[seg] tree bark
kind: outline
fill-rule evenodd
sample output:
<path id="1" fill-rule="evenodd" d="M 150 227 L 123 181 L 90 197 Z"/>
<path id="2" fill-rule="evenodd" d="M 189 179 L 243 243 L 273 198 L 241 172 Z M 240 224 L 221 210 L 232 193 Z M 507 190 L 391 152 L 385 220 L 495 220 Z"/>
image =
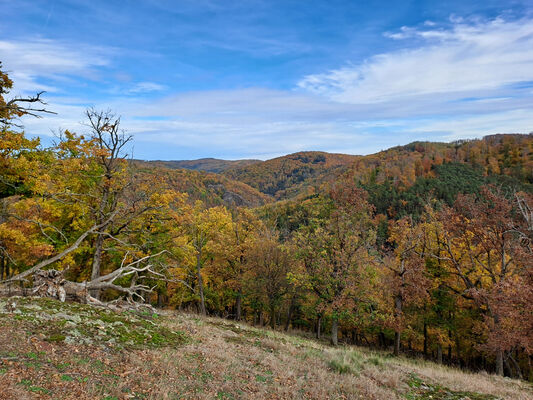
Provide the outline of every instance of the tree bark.
<path id="1" fill-rule="evenodd" d="M 95 251 L 93 259 L 91 275 L 91 280 L 97 279 L 101 274 L 101 263 L 103 248 L 104 238 L 102 234 L 98 234 L 95 241 Z M 100 289 L 95 289 L 90 291 L 90 295 L 95 298 L 99 300 L 100 298 Z"/>
<path id="2" fill-rule="evenodd" d="M 338 320 L 337 318 L 333 318 L 332 322 L 331 335 L 331 343 L 333 346 L 337 346 L 338 344 Z"/>
<path id="3" fill-rule="evenodd" d="M 423 347 L 423 353 L 425 358 L 427 358 L 428 352 L 428 335 L 427 324 L 428 323 L 424 322 L 423 331 L 424 336 Z"/>
<path id="4" fill-rule="evenodd" d="M 504 376 L 504 362 L 503 351 L 501 350 L 497 350 L 496 355 L 496 374 L 500 376 Z"/>
<path id="5" fill-rule="evenodd" d="M 320 314 L 317 318 L 317 325 L 316 334 L 316 338 L 319 339 L 321 338 L 321 327 L 322 317 Z"/>
<path id="6" fill-rule="evenodd" d="M 395 333 L 394 348 L 394 352 L 393 352 L 395 356 L 399 356 L 400 350 L 401 335 L 401 331 L 399 326 L 397 326 L 396 329 Z M 395 299 L 395 314 L 396 318 L 400 317 L 402 310 L 402 297 L 398 294 Z"/>
<path id="7" fill-rule="evenodd" d="M 237 295 L 235 307 L 236 309 L 236 314 L 235 318 L 238 322 L 239 321 L 241 320 L 242 306 L 242 294 L 239 292 Z"/>
<path id="8" fill-rule="evenodd" d="M 437 349 L 437 362 L 438 364 L 442 364 L 443 360 L 442 355 L 442 346 L 439 342 Z"/>
<path id="9" fill-rule="evenodd" d="M 509 359 L 510 364 L 512 364 L 516 372 L 516 376 L 517 378 L 522 380 L 523 379 L 523 375 L 520 366 L 513 356 L 510 354 L 508 359 Z"/>
<path id="10" fill-rule="evenodd" d="M 197 252 L 197 275 L 199 288 L 200 300 L 200 313 L 205 316 L 206 314 L 205 300 L 204 298 L 203 279 L 201 273 L 201 269 L 202 265 L 201 260 L 201 251 Z"/>
<path id="11" fill-rule="evenodd" d="M 291 299 L 288 310 L 287 319 L 286 321 L 284 330 L 287 331 L 288 331 L 290 326 L 293 312 L 294 306 L 294 299 Z"/>
<path id="12" fill-rule="evenodd" d="M 272 329 L 275 329 L 276 325 L 276 315 L 275 308 L 273 307 L 271 307 L 270 312 L 270 325 Z"/>
<path id="13" fill-rule="evenodd" d="M 399 356 L 400 352 L 401 333 L 402 332 L 396 331 L 395 334 L 394 345 L 394 349 L 393 353 L 395 356 Z"/>

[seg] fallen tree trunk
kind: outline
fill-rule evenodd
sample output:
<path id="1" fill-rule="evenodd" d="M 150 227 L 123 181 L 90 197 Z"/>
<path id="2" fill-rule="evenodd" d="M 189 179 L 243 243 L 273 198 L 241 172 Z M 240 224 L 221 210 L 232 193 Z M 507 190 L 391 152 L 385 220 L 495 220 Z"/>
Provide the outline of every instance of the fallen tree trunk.
<path id="1" fill-rule="evenodd" d="M 121 298 L 110 302 L 104 302 L 91 296 L 89 291 L 92 286 L 89 282 L 75 282 L 64 279 L 64 275 L 65 271 L 48 270 L 34 272 L 34 286 L 29 288 L 8 286 L 0 288 L 0 297 L 11 297 L 15 296 L 28 297 L 32 296 L 50 298 L 56 299 L 62 302 L 69 301 L 75 302 L 108 308 L 114 311 L 137 310 L 144 310 L 153 313 L 156 311 L 151 305 L 134 301 L 130 298 L 128 301 Z"/>
<path id="2" fill-rule="evenodd" d="M 107 274 L 87 282 L 76 282 L 65 279 L 65 271 L 58 271 L 53 269 L 47 270 L 32 268 L 31 274 L 23 273 L 23 279 L 18 280 L 10 279 L 0 289 L 0 296 L 33 296 L 53 298 L 63 302 L 67 300 L 105 307 L 118 311 L 126 309 L 147 309 L 155 311 L 151 305 L 145 303 L 144 294 L 152 292 L 153 288 L 139 282 L 144 278 L 167 279 L 163 274 L 154 270 L 154 265 L 146 262 L 162 254 L 161 252 L 154 255 L 146 256 L 128 264 L 122 263 L 121 267 Z M 104 302 L 91 296 L 91 290 L 105 290 L 112 289 L 124 295 L 126 299 L 121 298 L 111 302 Z M 25 282 L 30 275 L 33 279 L 33 287 L 15 287 L 14 281 Z M 127 287 L 116 284 L 115 280 L 130 276 L 131 284 Z"/>

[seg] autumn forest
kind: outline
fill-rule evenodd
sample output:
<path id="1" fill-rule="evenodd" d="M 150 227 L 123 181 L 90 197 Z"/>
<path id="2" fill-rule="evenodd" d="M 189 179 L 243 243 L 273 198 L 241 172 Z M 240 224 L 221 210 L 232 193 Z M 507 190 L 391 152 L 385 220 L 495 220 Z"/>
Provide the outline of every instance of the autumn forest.
<path id="1" fill-rule="evenodd" d="M 140 161 L 131 152 L 133 139 L 122 129 L 120 118 L 111 111 L 88 109 L 85 116 L 87 132 L 61 131 L 49 147 L 24 133 L 23 122 L 31 118 L 46 118 L 50 110 L 40 94 L 30 98 L 9 97 L 13 81 L 0 69 L 0 277 L 2 294 L 29 293 L 95 304 L 150 304 L 154 307 L 225 318 L 278 330 L 304 332 L 319 337 L 328 337 L 332 345 L 354 344 L 470 369 L 533 381 L 533 134 L 500 134 L 449 143 L 417 142 L 365 156 L 312 152 L 302 152 L 268 160 L 180 162 Z M 58 283 L 41 285 L 44 279 Z"/>

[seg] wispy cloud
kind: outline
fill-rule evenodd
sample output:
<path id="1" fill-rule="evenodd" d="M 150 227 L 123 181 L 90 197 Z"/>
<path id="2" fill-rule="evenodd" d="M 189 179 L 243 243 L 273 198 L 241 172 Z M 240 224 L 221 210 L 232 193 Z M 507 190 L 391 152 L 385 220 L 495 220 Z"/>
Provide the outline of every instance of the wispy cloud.
<path id="1" fill-rule="evenodd" d="M 533 20 L 525 19 L 510 21 L 498 18 L 490 21 L 474 21 L 454 20 L 451 28 L 440 28 L 433 23 L 428 24 L 423 28 L 404 27 L 398 32 L 385 34 L 390 38 L 402 42 L 407 42 L 404 49 L 376 55 L 360 64 L 344 66 L 328 72 L 305 76 L 297 85 L 302 89 L 325 96 L 335 101 L 358 104 L 402 101 L 428 95 L 446 95 L 448 100 L 453 93 L 456 98 L 468 97 L 489 91 L 512 92 L 512 84 L 533 81 Z"/>
<path id="2" fill-rule="evenodd" d="M 21 40 L 0 40 L 0 59 L 3 63 L 3 68 L 7 70 L 15 82 L 16 89 L 23 92 L 27 91 L 44 90 L 52 92 L 57 91 L 59 86 L 49 81 L 43 83 L 43 79 L 64 81 L 70 77 L 95 79 L 98 75 L 97 69 L 109 65 L 112 52 L 112 48 L 92 46 L 40 38 Z"/>

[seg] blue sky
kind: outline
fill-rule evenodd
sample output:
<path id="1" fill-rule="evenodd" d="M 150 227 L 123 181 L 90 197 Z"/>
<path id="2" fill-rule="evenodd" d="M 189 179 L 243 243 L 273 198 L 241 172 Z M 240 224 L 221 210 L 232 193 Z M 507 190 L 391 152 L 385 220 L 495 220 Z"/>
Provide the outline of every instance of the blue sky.
<path id="1" fill-rule="evenodd" d="M 58 115 L 23 121 L 27 133 L 42 136 L 45 143 L 60 128 L 84 133 L 83 112 L 86 107 L 109 108 L 122 116 L 122 126 L 134 136 L 134 157 L 146 159 L 191 159 L 203 157 L 264 159 L 301 150 L 313 150 L 365 154 L 416 140 L 450 141 L 461 138 L 473 138 L 496 132 L 533 132 L 533 1 L 525 1 L 310 1 L 224 0 L 159 1 L 0 0 L 0 60 L 15 82 L 14 95 L 45 90 L 49 107 Z"/>

